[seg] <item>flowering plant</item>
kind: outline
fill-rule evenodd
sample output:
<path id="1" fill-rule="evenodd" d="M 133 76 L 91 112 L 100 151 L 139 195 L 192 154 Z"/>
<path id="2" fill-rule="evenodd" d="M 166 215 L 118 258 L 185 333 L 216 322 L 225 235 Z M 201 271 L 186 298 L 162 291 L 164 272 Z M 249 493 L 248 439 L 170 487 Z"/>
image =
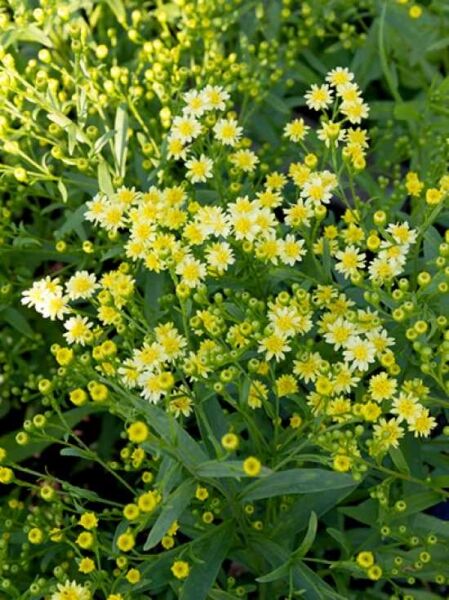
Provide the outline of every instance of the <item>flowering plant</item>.
<path id="1" fill-rule="evenodd" d="M 428 172 L 414 166 L 389 178 L 378 176 L 380 130 L 366 125 L 373 109 L 350 68 L 335 65 L 309 84 L 297 106 L 304 107 L 274 129 L 275 147 L 263 143 L 248 105 L 249 87 L 218 82 L 208 69 L 225 70 L 231 63 L 195 70 L 196 86 L 186 87 L 189 77 L 178 64 L 180 47 L 172 53 L 156 39 L 142 47 L 150 55 L 158 50 L 168 61 L 145 76 L 151 92 L 114 64 L 110 80 L 93 74 L 87 87 L 60 67 L 74 98 L 47 81 L 46 96 L 35 90 L 5 52 L 3 77 L 14 82 L 15 104 L 36 106 L 35 128 L 43 127 L 43 115 L 55 125 L 52 136 L 67 135 L 67 148 L 46 139 L 54 163 L 48 167 L 45 155 L 34 161 L 34 140 L 23 131 L 5 145 L 5 172 L 24 185 L 20 209 L 25 222 L 27 198 L 45 191 L 50 201 L 42 217 L 66 210 L 54 249 L 12 227 L 20 250 L 46 251 L 52 267 L 18 274 L 21 305 L 7 308 L 14 327 L 33 340 L 31 366 L 28 372 L 27 397 L 31 405 L 19 430 L 0 438 L 3 534 L 0 544 L 5 598 L 64 600 L 126 600 L 152 597 L 188 600 L 275 599 L 442 598 L 449 575 L 447 564 L 448 527 L 442 518 L 449 494 L 446 472 L 449 350 L 448 318 L 449 257 L 448 209 L 449 181 L 446 158 L 440 156 Z M 105 44 L 90 45 L 85 25 L 71 23 L 72 49 L 104 60 L 110 52 Z M 166 26 L 183 20 L 178 3 L 158 9 L 159 36 L 170 46 Z M 136 44 L 150 23 L 135 9 L 127 38 Z M 160 123 L 150 128 L 142 116 L 146 102 L 162 102 Z M 76 104 L 78 117 L 85 113 L 100 119 L 105 132 L 69 117 Z M 7 97 L 3 109 L 32 125 L 31 114 L 19 115 Z M 49 7 L 50 18 L 67 22 L 64 10 Z M 109 3 L 123 24 L 122 3 Z M 187 21 L 186 30 L 198 47 L 197 32 Z M 409 18 L 419 19 L 423 9 L 412 5 Z M 36 323 L 41 335 L 29 334 L 30 322 Z M 39 60 L 48 65 L 50 56 L 41 50 Z M 107 94 L 97 93 L 100 79 Z M 53 205 L 56 192 L 63 202 Z"/>

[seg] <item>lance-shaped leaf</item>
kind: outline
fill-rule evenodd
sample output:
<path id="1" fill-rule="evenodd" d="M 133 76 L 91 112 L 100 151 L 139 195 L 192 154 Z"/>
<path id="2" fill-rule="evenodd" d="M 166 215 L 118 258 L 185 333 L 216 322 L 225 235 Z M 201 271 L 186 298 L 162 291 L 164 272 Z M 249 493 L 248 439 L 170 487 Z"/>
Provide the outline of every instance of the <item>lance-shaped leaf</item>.
<path id="1" fill-rule="evenodd" d="M 248 485 L 241 494 L 241 498 L 246 501 L 250 501 L 282 495 L 297 494 L 304 494 L 322 492 L 332 489 L 336 489 L 354 486 L 354 480 L 348 475 L 322 469 L 291 469 L 263 477 Z"/>
<path id="2" fill-rule="evenodd" d="M 169 496 L 162 510 L 153 526 L 151 531 L 144 546 L 144 550 L 149 550 L 158 544 L 173 522 L 177 520 L 185 509 L 189 504 L 193 496 L 196 485 L 194 479 L 187 479 Z"/>

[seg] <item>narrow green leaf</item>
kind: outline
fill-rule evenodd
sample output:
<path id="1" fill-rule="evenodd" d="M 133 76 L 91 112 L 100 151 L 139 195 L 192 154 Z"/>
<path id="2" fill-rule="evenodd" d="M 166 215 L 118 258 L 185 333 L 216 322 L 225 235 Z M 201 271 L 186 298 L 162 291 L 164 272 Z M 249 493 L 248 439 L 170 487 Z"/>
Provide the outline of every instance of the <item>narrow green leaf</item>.
<path id="1" fill-rule="evenodd" d="M 12 307 L 8 307 L 2 311 L 1 315 L 4 320 L 8 324 L 22 334 L 28 337 L 32 337 L 33 331 L 26 318 L 20 311 Z"/>
<path id="2" fill-rule="evenodd" d="M 232 542 L 232 524 L 226 523 L 213 529 L 209 538 L 204 540 L 200 548 L 195 547 L 195 554 L 201 558 L 201 562 L 194 565 L 180 593 L 179 600 L 206 600 L 211 589 L 218 575 L 222 563 L 226 557 Z"/>
<path id="3" fill-rule="evenodd" d="M 310 515 L 307 531 L 302 542 L 298 548 L 293 554 L 294 558 L 300 558 L 305 556 L 312 546 L 316 536 L 318 523 L 317 515 L 312 511 Z"/>
<path id="4" fill-rule="evenodd" d="M 120 104 L 117 108 L 115 120 L 115 128 L 114 143 L 115 155 L 118 171 L 120 176 L 124 178 L 126 165 L 127 146 L 128 116 L 125 104 Z"/>
<path id="5" fill-rule="evenodd" d="M 144 546 L 145 551 L 150 549 L 157 545 L 165 534 L 173 522 L 177 520 L 188 505 L 193 497 L 196 484 L 193 479 L 186 479 L 169 497 L 163 507 L 161 512 L 153 526 Z"/>
<path id="6" fill-rule="evenodd" d="M 348 475 L 322 469 L 292 469 L 262 477 L 255 482 L 248 485 L 241 494 L 242 500 L 249 501 L 282 495 L 293 494 L 305 494 L 319 492 L 323 492 L 329 490 L 354 486 L 354 480 Z"/>
<path id="7" fill-rule="evenodd" d="M 111 196 L 114 192 L 112 181 L 107 163 L 103 160 L 100 160 L 98 166 L 98 182 L 100 190 L 104 193 Z"/>
<path id="8" fill-rule="evenodd" d="M 197 475 L 200 477 L 224 478 L 228 477 L 239 478 L 244 476 L 244 474 L 241 461 L 228 461 L 224 462 L 222 461 L 214 460 L 212 461 L 208 461 L 199 465 L 196 470 Z"/>
<path id="9" fill-rule="evenodd" d="M 67 447 L 69 448 L 64 448 L 60 450 L 60 455 L 73 457 L 82 458 L 86 460 L 91 460 L 91 457 L 87 452 L 77 448 L 73 448 Z"/>

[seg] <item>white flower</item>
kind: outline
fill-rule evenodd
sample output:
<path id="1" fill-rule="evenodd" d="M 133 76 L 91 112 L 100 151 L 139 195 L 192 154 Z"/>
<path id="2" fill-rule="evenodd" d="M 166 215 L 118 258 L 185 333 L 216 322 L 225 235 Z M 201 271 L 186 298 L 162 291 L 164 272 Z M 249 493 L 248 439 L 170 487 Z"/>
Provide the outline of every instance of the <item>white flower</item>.
<path id="1" fill-rule="evenodd" d="M 199 159 L 192 158 L 185 163 L 186 168 L 188 169 L 187 174 L 187 178 L 193 183 L 204 182 L 208 179 L 212 177 L 213 161 L 209 158 L 202 154 Z"/>
<path id="2" fill-rule="evenodd" d="M 64 328 L 68 331 L 63 334 L 69 345 L 70 344 L 78 343 L 83 346 L 92 336 L 91 332 L 92 324 L 87 317 L 82 317 L 81 315 L 70 317 L 64 324 Z"/>
<path id="3" fill-rule="evenodd" d="M 89 272 L 84 270 L 85 271 L 77 271 L 66 283 L 66 292 L 70 300 L 85 299 L 90 298 L 98 287 L 96 280 L 95 274 Z"/>
<path id="4" fill-rule="evenodd" d="M 343 352 L 345 361 L 349 362 L 354 367 L 362 371 L 366 371 L 369 367 L 369 365 L 375 361 L 376 349 L 373 343 L 368 340 L 365 340 L 357 336 L 352 336 L 348 341 L 346 345 L 346 350 Z"/>
<path id="5" fill-rule="evenodd" d="M 313 84 L 310 89 L 305 95 L 306 104 L 310 109 L 317 110 L 321 110 L 326 108 L 332 103 L 333 97 L 333 93 L 328 84 L 324 84 L 320 86 Z"/>
<path id="6" fill-rule="evenodd" d="M 194 90 L 190 90 L 183 95 L 183 99 L 186 104 L 183 110 L 184 114 L 196 117 L 200 117 L 207 111 L 209 107 L 209 103 L 207 98 L 204 93 Z"/>
<path id="7" fill-rule="evenodd" d="M 52 594 L 51 600 L 91 600 L 92 596 L 90 591 L 86 588 L 79 584 L 74 581 L 70 582 L 68 579 L 64 584 L 58 583 L 57 586 L 58 591 Z"/>
<path id="8" fill-rule="evenodd" d="M 190 116 L 185 115 L 181 116 L 178 116 L 174 118 L 170 137 L 174 138 L 178 138 L 184 144 L 188 143 L 195 139 L 201 134 L 202 128 L 201 124 L 194 118 Z"/>
<path id="9" fill-rule="evenodd" d="M 219 119 L 213 129 L 216 139 L 225 145 L 235 146 L 239 140 L 241 136 L 243 131 L 242 127 L 238 126 L 238 122 L 233 119 Z"/>

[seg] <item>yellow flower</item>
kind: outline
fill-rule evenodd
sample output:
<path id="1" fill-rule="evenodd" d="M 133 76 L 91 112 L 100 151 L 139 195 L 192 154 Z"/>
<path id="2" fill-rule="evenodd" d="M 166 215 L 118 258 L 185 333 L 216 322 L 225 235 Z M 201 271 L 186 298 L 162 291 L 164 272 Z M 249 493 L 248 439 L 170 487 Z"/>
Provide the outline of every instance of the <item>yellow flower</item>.
<path id="1" fill-rule="evenodd" d="M 228 433 L 224 435 L 223 435 L 221 439 L 221 443 L 224 449 L 228 450 L 229 451 L 233 451 L 237 449 L 239 444 L 239 439 L 237 435 L 233 433 Z"/>
<path id="2" fill-rule="evenodd" d="M 81 388 L 76 388 L 69 393 L 69 399 L 74 405 L 79 406 L 85 404 L 88 398 L 87 393 Z"/>
<path id="3" fill-rule="evenodd" d="M 196 490 L 196 491 L 195 495 L 198 500 L 203 501 L 205 500 L 209 497 L 209 493 L 207 489 L 201 486 L 198 486 Z"/>
<path id="4" fill-rule="evenodd" d="M 250 477 L 256 477 L 260 474 L 262 466 L 260 461 L 255 457 L 248 457 L 243 463 L 243 469 L 246 475 Z"/>
<path id="5" fill-rule="evenodd" d="M 91 558 L 87 557 L 83 557 L 80 562 L 78 569 L 80 573 L 86 574 L 90 573 L 95 570 L 95 564 L 94 562 Z"/>
<path id="6" fill-rule="evenodd" d="M 140 580 L 141 578 L 141 574 L 139 570 L 134 568 L 132 568 L 127 572 L 126 577 L 129 583 L 133 584 L 137 584 Z"/>
<path id="7" fill-rule="evenodd" d="M 92 533 L 85 531 L 78 535 L 77 540 L 76 538 L 75 543 L 83 549 L 88 549 L 92 547 L 94 541 L 94 537 Z"/>
<path id="8" fill-rule="evenodd" d="M 33 544 L 39 544 L 43 542 L 44 536 L 42 530 L 38 528 L 32 528 L 29 532 L 27 537 L 28 537 L 29 542 Z"/>
<path id="9" fill-rule="evenodd" d="M 367 568 L 371 567 L 374 563 L 374 556 L 372 552 L 368 551 L 363 551 L 357 554 L 356 561 L 359 566 L 363 568 Z"/>
<path id="10" fill-rule="evenodd" d="M 135 544 L 135 539 L 133 535 L 130 531 L 127 531 L 119 536 L 117 540 L 117 547 L 123 552 L 128 552 L 132 550 L 134 548 Z"/>
<path id="11" fill-rule="evenodd" d="M 128 520 L 134 520 L 138 518 L 140 513 L 140 511 L 137 505 L 132 503 L 130 503 L 125 506 L 123 510 L 124 517 Z"/>
<path id="12" fill-rule="evenodd" d="M 4 484 L 8 484 L 11 483 L 14 478 L 14 474 L 13 470 L 7 467 L 0 467 L 0 483 Z"/>
<path id="13" fill-rule="evenodd" d="M 147 513 L 152 512 L 156 508 L 157 504 L 157 500 L 153 492 L 148 492 L 141 495 L 138 499 L 137 504 L 138 502 L 138 507 L 142 512 Z"/>
<path id="14" fill-rule="evenodd" d="M 85 529 L 89 530 L 94 529 L 98 526 L 98 519 L 94 512 L 85 512 L 80 518 L 79 520 L 79 524 Z"/>
<path id="15" fill-rule="evenodd" d="M 426 192 L 426 203 L 429 205 L 435 205 L 439 204 L 442 200 L 443 198 L 443 194 L 439 189 L 435 188 L 429 188 Z"/>
<path id="16" fill-rule="evenodd" d="M 334 470 L 340 472 L 346 472 L 350 470 L 352 461 L 351 462 L 351 458 L 345 455 L 341 454 L 337 454 L 334 458 L 333 465 Z"/>
<path id="17" fill-rule="evenodd" d="M 188 562 L 180 560 L 178 560 L 173 563 L 171 570 L 174 576 L 178 579 L 184 579 L 188 577 L 190 571 L 190 567 Z"/>
<path id="18" fill-rule="evenodd" d="M 142 421 L 136 421 L 129 426 L 127 430 L 128 437 L 132 443 L 141 443 L 147 440 L 149 434 L 149 430 L 147 425 Z"/>
<path id="19" fill-rule="evenodd" d="M 367 574 L 369 578 L 370 579 L 376 581 L 374 580 L 379 580 L 381 577 L 383 572 L 380 566 L 376 565 L 372 565 L 368 570 Z"/>
<path id="20" fill-rule="evenodd" d="M 411 6 L 408 13 L 411 18 L 416 19 L 420 18 L 423 12 L 423 10 L 421 6 L 417 5 L 412 5 L 414 6 Z"/>
<path id="21" fill-rule="evenodd" d="M 72 361 L 74 356 L 73 350 L 68 348 L 59 348 L 56 353 L 56 357 L 55 355 L 56 360 L 60 366 L 65 366 L 69 365 Z"/>

